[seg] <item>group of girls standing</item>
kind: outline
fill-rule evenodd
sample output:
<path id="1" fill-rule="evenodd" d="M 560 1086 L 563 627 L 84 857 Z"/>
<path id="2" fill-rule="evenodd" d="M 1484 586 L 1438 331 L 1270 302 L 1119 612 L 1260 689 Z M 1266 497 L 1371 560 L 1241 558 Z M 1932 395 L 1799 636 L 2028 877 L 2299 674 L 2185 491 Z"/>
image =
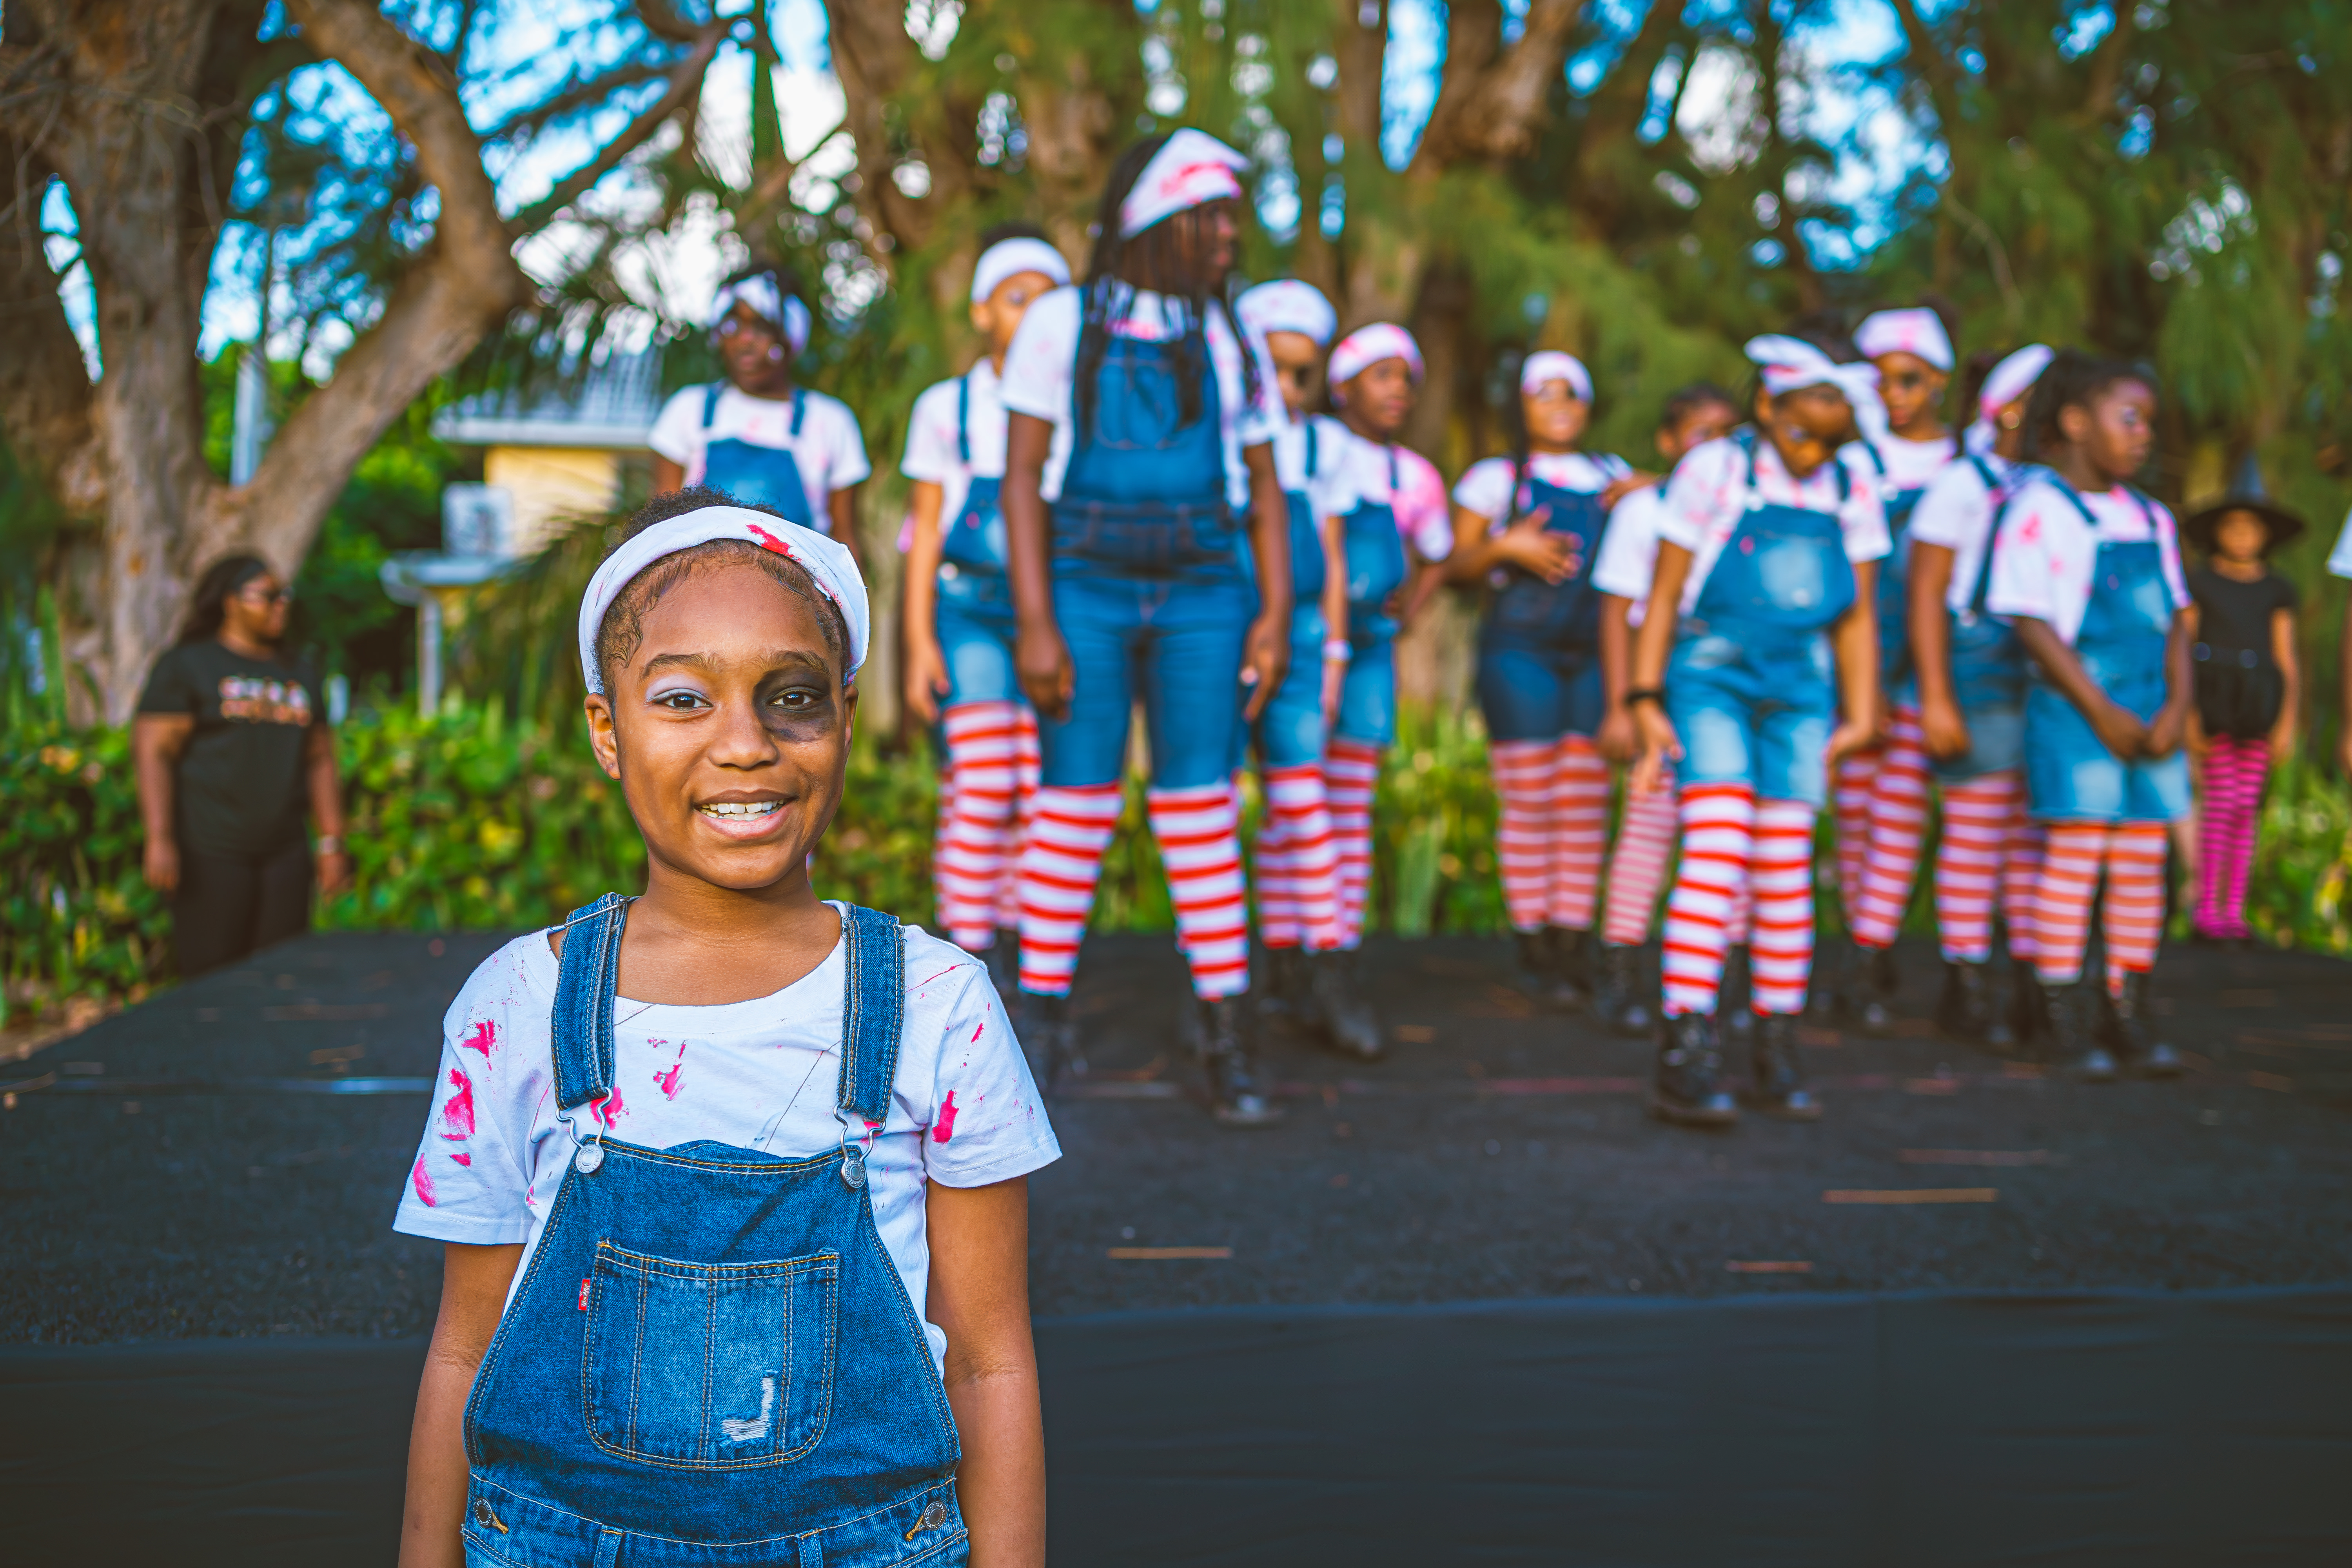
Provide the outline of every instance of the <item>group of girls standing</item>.
<path id="1" fill-rule="evenodd" d="M 1940 791 L 1934 902 L 1948 974 L 1938 1021 L 1992 1047 L 2062 1054 L 2090 1078 L 2178 1070 L 2148 1015 L 2168 824 L 2185 810 L 2189 605 L 2172 515 L 2128 484 L 2147 456 L 2156 392 L 2138 370 L 2038 345 L 1971 362 L 1965 434 L 1942 418 L 1956 360 L 1946 323 L 1926 307 L 1875 311 L 1850 337 L 1811 329 L 1751 341 L 1752 392 L 1695 384 L 1668 398 L 1656 429 L 1657 472 L 1583 449 L 1596 390 L 1585 364 L 1549 349 L 1519 362 L 1511 453 L 1475 462 L 1453 488 L 1402 441 L 1424 371 L 1411 333 L 1382 322 L 1341 336 L 1331 303 L 1297 279 L 1235 289 L 1243 159 L 1189 129 L 1137 143 L 1113 170 L 1083 279 L 1037 229 L 1008 225 L 983 237 L 970 303 L 985 357 L 921 395 L 909 425 L 906 699 L 948 752 L 936 875 L 944 923 L 1023 998 L 1024 1036 L 1055 1071 L 1078 1065 L 1067 999 L 1129 765 L 1131 714 L 1146 721 L 1149 818 L 1166 865 L 1214 1113 L 1234 1125 L 1275 1119 L 1253 1046 L 1257 1017 L 1278 1015 L 1349 1057 L 1377 1058 L 1386 1037 L 1358 975 L 1379 760 L 1395 736 L 1395 637 L 1442 582 L 1489 590 L 1475 671 L 1500 806 L 1498 857 L 1523 988 L 1657 1044 L 1653 1110 L 1679 1123 L 1819 1115 L 1801 1062 L 1796 1022 L 1811 1005 L 1877 1030 L 1892 1019 L 1892 952 Z M 788 375 L 794 301 L 752 276 L 722 295 L 719 346 L 752 372 Z M 1813 826 L 1835 802 L 1836 875 L 1853 948 L 1832 985 L 1813 986 Z M 741 484 L 749 423 L 720 395 L 664 414 L 707 443 L 677 477 Z M 1239 775 L 1255 752 L 1265 808 L 1251 877 L 1241 855 Z M 2079 981 L 2094 899 L 2104 879 L 2106 985 Z M 837 405 L 793 390 L 785 439 L 806 447 Z M 2038 977 L 2000 1005 L 1990 966 L 1997 921 L 2014 962 Z M 864 471 L 862 449 L 818 468 L 834 507 Z M 1657 988 L 1640 958 L 1671 866 Z M 787 514 L 832 521 L 793 472 Z M 1746 1001 L 1721 1034 L 1715 1019 L 1727 969 Z M 1748 1072 L 1727 1072 L 1724 1034 L 1748 1045 Z"/>

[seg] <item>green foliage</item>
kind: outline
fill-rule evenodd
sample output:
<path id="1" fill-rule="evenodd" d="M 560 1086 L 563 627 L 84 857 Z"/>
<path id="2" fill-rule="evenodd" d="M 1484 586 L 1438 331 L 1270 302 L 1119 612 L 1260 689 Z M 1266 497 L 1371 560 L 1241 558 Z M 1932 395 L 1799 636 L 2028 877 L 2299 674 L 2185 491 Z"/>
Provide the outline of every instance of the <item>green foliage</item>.
<path id="1" fill-rule="evenodd" d="M 2264 804 L 2249 889 L 2248 919 L 2264 942 L 2344 956 L 2352 954 L 2352 804 L 2342 787 L 2310 761 L 2307 752 L 2292 759 L 2273 773 Z"/>

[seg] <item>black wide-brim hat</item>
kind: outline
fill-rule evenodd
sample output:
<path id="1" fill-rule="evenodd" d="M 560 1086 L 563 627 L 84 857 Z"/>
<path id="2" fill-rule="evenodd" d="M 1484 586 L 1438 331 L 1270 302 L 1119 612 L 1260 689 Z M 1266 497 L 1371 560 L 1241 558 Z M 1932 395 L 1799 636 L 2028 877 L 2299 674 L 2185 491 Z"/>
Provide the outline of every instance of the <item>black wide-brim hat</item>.
<path id="1" fill-rule="evenodd" d="M 2182 522 L 2182 536 L 2201 552 L 2210 553 L 2215 549 L 2215 538 L 2221 520 L 2231 511 L 2252 511 L 2263 521 L 2269 534 L 2262 552 L 2266 556 L 2291 542 L 2305 531 L 2307 525 L 2304 518 L 2279 504 L 2268 492 L 2254 459 L 2249 458 L 2228 492 L 2207 504 Z"/>

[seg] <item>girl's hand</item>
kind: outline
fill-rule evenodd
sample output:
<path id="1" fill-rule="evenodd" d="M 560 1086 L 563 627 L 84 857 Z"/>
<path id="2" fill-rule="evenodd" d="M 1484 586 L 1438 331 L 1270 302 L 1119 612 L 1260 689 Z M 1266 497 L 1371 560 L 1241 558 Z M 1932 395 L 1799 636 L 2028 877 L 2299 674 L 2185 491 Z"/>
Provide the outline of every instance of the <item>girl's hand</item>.
<path id="1" fill-rule="evenodd" d="M 1321 708 L 1327 734 L 1335 727 L 1343 698 L 1345 679 L 1349 667 L 1347 661 L 1326 658 L 1322 666 L 1321 690 Z"/>
<path id="2" fill-rule="evenodd" d="M 936 637 L 909 631 L 904 682 L 905 703 L 908 711 L 927 727 L 939 721 L 940 701 L 952 691 L 942 649 Z"/>
<path id="3" fill-rule="evenodd" d="M 1600 494 L 1600 503 L 1604 510 L 1612 509 L 1626 494 L 1636 489 L 1655 486 L 1660 480 L 1661 476 L 1636 470 L 1610 483 Z"/>
<path id="4" fill-rule="evenodd" d="M 176 892 L 181 875 L 180 857 L 175 841 L 166 837 L 150 837 L 145 843 L 142 858 L 142 873 L 147 883 L 156 890 L 168 894 Z"/>
<path id="5" fill-rule="evenodd" d="M 2086 715 L 2099 741 L 2118 759 L 2129 760 L 2141 756 L 2150 738 L 2150 728 L 2134 714 L 2111 700 L 2103 698 Z M 2179 744 L 2177 734 L 2173 742 L 2173 748 Z"/>
<path id="6" fill-rule="evenodd" d="M 2180 749 L 2189 721 L 2189 707 L 2187 702 L 2168 702 L 2160 710 L 2147 730 L 2143 743 L 2147 756 L 2152 759 L 2167 758 Z"/>
<path id="7" fill-rule="evenodd" d="M 1495 540 L 1494 553 L 1496 560 L 1517 566 L 1549 584 L 1557 584 L 1576 575 L 1581 569 L 1580 552 L 1576 536 L 1553 532 L 1547 526 L 1549 515 L 1548 506 L 1518 518 Z"/>
<path id="8" fill-rule="evenodd" d="M 1874 717 L 1848 720 L 1838 724 L 1832 732 L 1827 744 L 1825 756 L 1826 763 L 1832 768 L 1846 756 L 1870 749 L 1879 743 L 1881 738 Z"/>
<path id="9" fill-rule="evenodd" d="M 1923 698 L 1921 707 L 1921 724 L 1926 748 L 1931 757 L 1940 760 L 1949 760 L 1964 756 L 1971 746 L 1972 741 L 1963 715 L 1958 705 L 1946 697 L 1939 696 L 1932 699 Z"/>
<path id="10" fill-rule="evenodd" d="M 338 849 L 319 855 L 316 859 L 315 869 L 320 893 L 329 895 L 341 891 L 350 884 L 352 878 L 352 862 L 347 852 Z"/>
<path id="11" fill-rule="evenodd" d="M 1057 722 L 1066 720 L 1075 685 L 1074 667 L 1066 644 L 1056 626 L 1049 619 L 1022 624 L 1016 635 L 1015 664 L 1022 689 L 1041 717 Z"/>
<path id="12" fill-rule="evenodd" d="M 1632 709 L 1640 749 L 1628 785 L 1636 794 L 1652 794 L 1663 787 L 1666 761 L 1680 761 L 1685 754 L 1674 725 L 1659 703 L 1645 700 Z"/>
<path id="13" fill-rule="evenodd" d="M 2292 716 L 2284 714 L 2270 732 L 2268 739 L 2273 766 L 2282 763 L 2295 754 L 2298 742 L 2298 731 Z"/>
<path id="14" fill-rule="evenodd" d="M 1262 613 L 1252 624 L 1246 639 L 1242 683 L 1253 688 L 1244 710 L 1244 720 L 1255 721 L 1281 683 L 1286 671 L 1289 651 L 1287 610 L 1271 614 Z"/>
<path id="15" fill-rule="evenodd" d="M 1610 762 L 1622 765 L 1633 761 L 1640 754 L 1642 741 L 1640 729 L 1633 713 L 1621 704 L 1610 707 L 1606 712 L 1595 738 L 1598 748 Z"/>

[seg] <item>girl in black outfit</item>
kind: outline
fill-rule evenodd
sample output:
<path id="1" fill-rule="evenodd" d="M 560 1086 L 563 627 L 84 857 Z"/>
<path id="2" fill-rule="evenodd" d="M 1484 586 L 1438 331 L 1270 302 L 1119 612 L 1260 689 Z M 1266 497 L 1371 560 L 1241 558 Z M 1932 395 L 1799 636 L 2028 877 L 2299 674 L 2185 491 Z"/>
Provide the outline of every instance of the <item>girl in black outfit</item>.
<path id="1" fill-rule="evenodd" d="M 2235 945 L 2252 938 L 2243 910 L 2265 779 L 2270 763 L 2291 753 L 2295 741 L 2300 680 L 2295 654 L 2296 594 L 2293 584 L 2269 569 L 2265 557 L 2303 532 L 2304 521 L 2272 501 L 2251 466 L 2233 491 L 2186 521 L 2182 533 L 2207 559 L 2188 574 L 2199 727 L 2203 742 L 2198 825 L 2200 895 L 2193 924 L 2200 939 Z"/>
<path id="2" fill-rule="evenodd" d="M 174 898 L 174 947 L 180 974 L 190 978 L 308 929 L 312 879 L 312 847 L 305 841 L 305 816 L 317 820 L 317 879 L 324 890 L 336 889 L 348 877 L 341 799 L 332 736 L 316 675 L 282 654 L 290 595 L 266 563 L 249 554 L 215 562 L 201 577 L 180 642 L 159 658 L 141 699 L 133 731 L 133 752 L 146 837 L 144 873 L 149 884 Z"/>

